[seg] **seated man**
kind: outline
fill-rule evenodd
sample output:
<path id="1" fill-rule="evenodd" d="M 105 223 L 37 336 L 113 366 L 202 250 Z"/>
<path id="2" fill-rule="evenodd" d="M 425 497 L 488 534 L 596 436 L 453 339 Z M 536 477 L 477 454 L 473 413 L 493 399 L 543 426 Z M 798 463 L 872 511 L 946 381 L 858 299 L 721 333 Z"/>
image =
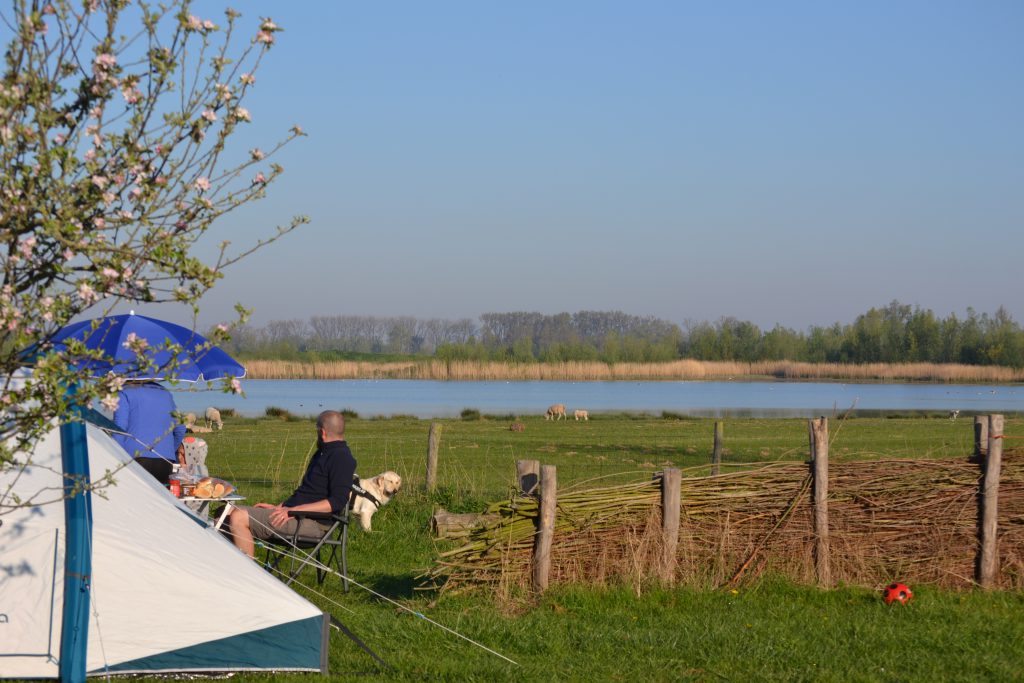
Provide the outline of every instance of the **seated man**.
<path id="1" fill-rule="evenodd" d="M 356 462 L 345 440 L 343 415 L 336 411 L 325 411 L 317 417 L 318 449 L 311 459 L 300 485 L 289 498 L 279 505 L 263 503 L 235 508 L 229 514 L 227 525 L 233 543 L 250 557 L 254 557 L 254 537 L 261 540 L 292 536 L 300 522 L 288 516 L 290 511 L 330 513 L 342 511 L 348 504 Z M 301 523 L 300 534 L 313 536 L 324 533 L 330 527 L 305 518 Z"/>

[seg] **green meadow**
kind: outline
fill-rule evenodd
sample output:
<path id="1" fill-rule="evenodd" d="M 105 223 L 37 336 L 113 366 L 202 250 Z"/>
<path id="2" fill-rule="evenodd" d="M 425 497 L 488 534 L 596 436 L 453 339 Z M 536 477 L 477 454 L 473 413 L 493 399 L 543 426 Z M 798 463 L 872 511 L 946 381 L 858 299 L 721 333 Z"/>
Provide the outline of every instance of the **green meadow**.
<path id="1" fill-rule="evenodd" d="M 438 505 L 454 512 L 479 512 L 489 502 L 507 497 L 515 484 L 515 460 L 534 459 L 558 467 L 559 489 L 642 481 L 666 465 L 683 468 L 685 477 L 708 473 L 715 420 L 600 414 L 587 422 L 548 422 L 540 418 L 524 418 L 525 432 L 509 431 L 512 416 L 438 420 L 442 430 L 436 491 L 424 491 L 429 421 L 403 417 L 348 420 L 347 436 L 364 478 L 395 469 L 404 479 L 403 491 L 373 518 L 373 532 L 351 528 L 349 574 L 359 584 L 346 594 L 335 576 L 318 588 L 311 568 L 301 575 L 298 590 L 349 627 L 392 667 L 382 668 L 340 632 L 332 632 L 330 662 L 333 674 L 362 674 L 383 680 L 773 680 L 1018 680 L 1024 668 L 1024 595 L 1016 592 L 944 591 L 913 585 L 915 597 L 907 606 L 885 606 L 876 591 L 852 586 L 826 591 L 769 578 L 739 590 L 612 586 L 556 586 L 538 600 L 527 595 L 501 600 L 485 589 L 454 594 L 423 590 L 419 577 L 449 542 L 432 540 L 428 520 Z M 312 419 L 284 417 L 259 419 L 227 418 L 224 431 L 201 435 L 210 443 L 208 462 L 211 473 L 234 482 L 249 501 L 280 501 L 294 489 L 316 440 Z M 929 416 L 840 419 L 830 419 L 831 459 L 966 458 L 974 448 L 971 420 Z M 807 421 L 800 419 L 724 419 L 724 467 L 782 460 L 803 461 L 807 456 Z M 1024 419 L 1008 417 L 1006 435 L 1024 435 Z M 513 664 L 430 621 L 514 660 Z M 275 680 L 308 680 L 308 676 L 274 676 Z M 269 676 L 237 675 L 238 680 L 264 680 Z"/>

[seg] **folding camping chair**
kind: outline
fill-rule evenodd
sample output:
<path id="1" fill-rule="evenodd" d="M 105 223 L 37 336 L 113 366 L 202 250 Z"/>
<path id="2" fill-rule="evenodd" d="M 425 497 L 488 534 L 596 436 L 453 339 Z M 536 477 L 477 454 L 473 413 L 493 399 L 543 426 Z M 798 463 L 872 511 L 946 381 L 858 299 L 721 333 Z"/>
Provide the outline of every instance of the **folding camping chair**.
<path id="1" fill-rule="evenodd" d="M 344 591 L 348 593 L 349 587 L 347 568 L 347 547 L 349 515 L 350 505 L 338 513 L 290 512 L 290 516 L 298 520 L 309 519 L 329 525 L 325 533 L 317 536 L 301 535 L 298 528 L 289 538 L 282 537 L 269 541 L 274 545 L 287 547 L 291 552 L 280 553 L 268 547 L 264 566 L 281 572 L 287 585 L 293 582 L 304 567 L 311 564 L 315 567 L 318 586 L 322 584 L 333 568 L 340 574 Z M 287 556 L 288 562 L 288 572 L 283 571 L 278 567 Z"/>
<path id="2" fill-rule="evenodd" d="M 379 505 L 375 497 L 359 485 L 359 479 L 355 476 L 348 504 L 340 513 L 289 512 L 290 516 L 299 520 L 312 519 L 323 523 L 330 522 L 330 526 L 322 536 L 302 536 L 297 529 L 290 538 L 279 537 L 269 542 L 275 545 L 282 546 L 301 551 L 300 556 L 295 553 L 279 553 L 268 547 L 266 551 L 264 566 L 284 574 L 278 567 L 287 554 L 289 561 L 286 584 L 291 584 L 305 566 L 315 563 L 318 585 L 322 585 L 332 566 L 336 568 L 341 577 L 344 592 L 349 592 L 349 583 L 347 565 L 347 552 L 348 530 L 352 509 L 357 496 L 365 497 Z M 321 553 L 326 553 L 326 560 L 321 559 Z"/>

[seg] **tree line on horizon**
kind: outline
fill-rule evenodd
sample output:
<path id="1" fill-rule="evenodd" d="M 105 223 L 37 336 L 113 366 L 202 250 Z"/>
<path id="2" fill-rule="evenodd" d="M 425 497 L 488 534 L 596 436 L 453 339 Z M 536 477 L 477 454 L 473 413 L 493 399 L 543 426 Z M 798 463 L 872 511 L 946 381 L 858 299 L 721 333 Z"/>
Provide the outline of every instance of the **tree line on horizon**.
<path id="1" fill-rule="evenodd" d="M 535 312 L 484 313 L 478 320 L 340 315 L 273 321 L 262 327 L 240 326 L 224 348 L 243 357 L 288 360 L 324 360 L 422 357 L 446 360 L 506 361 L 520 363 L 576 361 L 628 362 L 662 362 L 683 359 L 748 362 L 782 360 L 824 363 L 906 363 L 917 362 L 1024 367 L 1024 331 L 1002 306 L 992 315 L 969 308 L 963 320 L 954 314 L 940 319 L 930 310 L 893 301 L 885 307 L 870 309 L 848 324 L 836 323 L 800 331 L 778 325 L 767 331 L 750 322 L 726 316 L 715 322 L 686 321 L 682 326 L 651 316 L 637 316 L 618 311 L 585 311 L 547 315 Z"/>

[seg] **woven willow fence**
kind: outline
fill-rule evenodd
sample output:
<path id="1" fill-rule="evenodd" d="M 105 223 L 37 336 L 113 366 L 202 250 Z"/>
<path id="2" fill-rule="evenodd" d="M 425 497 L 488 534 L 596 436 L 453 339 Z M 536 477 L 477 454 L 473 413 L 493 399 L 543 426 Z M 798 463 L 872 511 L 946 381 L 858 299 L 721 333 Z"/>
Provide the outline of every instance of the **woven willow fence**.
<path id="1" fill-rule="evenodd" d="M 553 583 L 628 583 L 638 587 L 657 580 L 711 588 L 750 581 L 766 572 L 784 575 L 796 581 L 877 587 L 897 579 L 915 584 L 926 583 L 950 589 L 976 586 L 981 561 L 984 466 L 964 461 L 888 460 L 832 463 L 827 472 L 827 532 L 815 532 L 813 468 L 804 463 L 780 463 L 742 470 L 725 466 L 718 476 L 689 476 L 685 469 L 680 482 L 678 540 L 667 574 L 664 552 L 676 539 L 667 537 L 662 517 L 662 477 L 629 485 L 558 493 L 547 578 Z M 441 554 L 427 576 L 448 589 L 482 584 L 530 589 L 535 572 L 539 501 L 536 496 L 519 495 L 490 507 L 493 521 L 458 534 L 465 544 Z M 999 474 L 995 573 L 982 584 L 1002 588 L 1024 588 L 1024 450 L 1006 452 Z M 828 578 L 822 582 L 819 542 L 826 535 Z"/>

